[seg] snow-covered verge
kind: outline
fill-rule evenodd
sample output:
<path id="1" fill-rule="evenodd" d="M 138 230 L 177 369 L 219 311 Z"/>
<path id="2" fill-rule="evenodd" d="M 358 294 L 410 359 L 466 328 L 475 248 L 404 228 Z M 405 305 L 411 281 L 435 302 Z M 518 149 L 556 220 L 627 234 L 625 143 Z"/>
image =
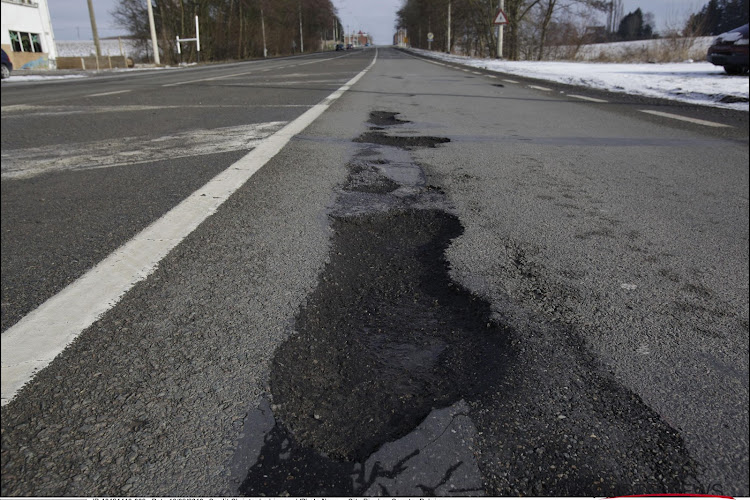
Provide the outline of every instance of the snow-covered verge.
<path id="1" fill-rule="evenodd" d="M 705 60 L 707 51 L 715 39 L 712 35 L 705 37 L 683 38 L 666 38 L 609 43 L 587 44 L 579 46 L 571 46 L 549 47 L 545 50 L 545 59 L 552 60 L 563 60 L 587 62 L 625 62 L 629 63 L 646 62 L 677 62 L 689 59 L 700 60 Z"/>
<path id="2" fill-rule="evenodd" d="M 750 79 L 746 76 L 728 76 L 721 67 L 704 62 L 666 63 L 653 64 L 645 63 L 626 64 L 621 63 L 566 62 L 552 61 L 512 61 L 471 58 L 409 48 L 415 53 L 446 61 L 502 73 L 606 90 L 610 91 L 679 101 L 693 104 L 749 111 Z"/>

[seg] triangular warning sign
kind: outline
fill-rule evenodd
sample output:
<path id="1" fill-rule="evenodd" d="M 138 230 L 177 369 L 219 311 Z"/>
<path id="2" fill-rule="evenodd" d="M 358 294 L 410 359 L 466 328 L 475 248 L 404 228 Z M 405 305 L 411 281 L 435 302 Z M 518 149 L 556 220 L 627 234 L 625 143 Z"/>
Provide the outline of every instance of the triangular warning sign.
<path id="1" fill-rule="evenodd" d="M 509 24 L 508 18 L 501 8 L 499 9 L 495 18 L 493 24 L 498 25 L 502 25 Z"/>

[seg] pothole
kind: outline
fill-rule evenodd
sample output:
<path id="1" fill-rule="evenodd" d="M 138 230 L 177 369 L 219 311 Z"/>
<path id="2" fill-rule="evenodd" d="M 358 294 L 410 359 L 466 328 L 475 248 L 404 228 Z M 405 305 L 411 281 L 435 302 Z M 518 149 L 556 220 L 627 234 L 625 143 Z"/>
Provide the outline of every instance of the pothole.
<path id="1" fill-rule="evenodd" d="M 449 138 L 430 136 L 392 136 L 380 131 L 369 131 L 364 133 L 354 140 L 354 142 L 376 144 L 409 149 L 424 147 L 434 148 L 441 144 L 451 142 Z"/>
<path id="2" fill-rule="evenodd" d="M 275 426 L 266 433 L 256 461 L 239 489 L 242 494 L 340 495 L 369 494 L 482 494 L 479 472 L 470 449 L 448 443 L 463 431 L 462 442 L 472 439 L 473 426 L 459 403 L 498 383 L 506 366 L 508 332 L 491 320 L 490 305 L 451 280 L 444 250 L 464 230 L 439 187 L 426 184 L 424 173 L 404 148 L 432 147 L 449 139 L 437 137 L 386 138 L 385 133 L 377 133 L 377 142 L 369 141 L 348 165 L 350 173 L 331 212 L 333 236 L 330 257 L 317 286 L 295 320 L 294 331 L 275 353 L 269 378 Z M 398 477 L 407 470 L 433 474 L 418 485 Z M 371 122 L 399 124 L 394 112 L 371 115 Z M 452 452 L 441 451 L 441 457 L 417 457 L 439 442 Z M 432 421 L 443 421 L 430 439 L 426 430 Z M 447 420 L 435 413 L 440 409 L 455 408 Z"/>
<path id="3" fill-rule="evenodd" d="M 370 116 L 369 123 L 379 127 L 384 127 L 403 124 L 410 123 L 408 120 L 402 120 L 395 117 L 399 114 L 397 112 L 383 111 L 371 111 Z"/>

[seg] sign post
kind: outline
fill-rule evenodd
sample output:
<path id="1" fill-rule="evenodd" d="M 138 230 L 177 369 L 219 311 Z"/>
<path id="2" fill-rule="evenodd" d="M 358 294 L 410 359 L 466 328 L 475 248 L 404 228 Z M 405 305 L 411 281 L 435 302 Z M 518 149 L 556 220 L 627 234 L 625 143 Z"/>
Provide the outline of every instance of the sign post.
<path id="1" fill-rule="evenodd" d="M 502 58 L 503 48 L 503 43 L 504 25 L 509 24 L 507 16 L 503 11 L 504 7 L 504 0 L 499 0 L 499 8 L 494 20 L 493 24 L 498 26 L 497 51 L 497 57 L 498 59 Z"/>
<path id="2" fill-rule="evenodd" d="M 428 50 L 431 50 L 431 45 L 434 39 L 434 34 L 431 32 L 430 31 L 427 35 L 428 45 Z"/>

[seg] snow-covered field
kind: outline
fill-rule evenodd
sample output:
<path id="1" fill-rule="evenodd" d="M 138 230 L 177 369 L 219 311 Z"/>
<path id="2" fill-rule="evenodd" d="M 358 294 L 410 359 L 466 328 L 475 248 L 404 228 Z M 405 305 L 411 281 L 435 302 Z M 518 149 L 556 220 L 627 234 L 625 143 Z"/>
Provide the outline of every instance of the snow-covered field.
<path id="1" fill-rule="evenodd" d="M 414 52 L 442 60 L 497 72 L 619 92 L 680 101 L 694 104 L 748 111 L 749 85 L 750 79 L 746 76 L 728 76 L 721 67 L 705 62 L 666 63 L 655 64 L 647 63 L 608 63 L 541 61 L 509 61 L 471 58 L 415 49 L 409 49 Z"/>

